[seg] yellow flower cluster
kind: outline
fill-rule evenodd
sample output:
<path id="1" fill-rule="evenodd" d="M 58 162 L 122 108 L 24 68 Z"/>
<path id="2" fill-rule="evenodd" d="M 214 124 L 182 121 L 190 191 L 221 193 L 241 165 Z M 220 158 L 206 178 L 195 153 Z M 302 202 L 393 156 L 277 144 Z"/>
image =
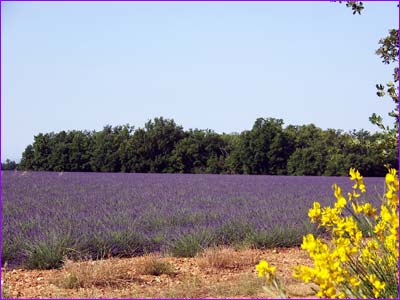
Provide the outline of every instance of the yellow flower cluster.
<path id="1" fill-rule="evenodd" d="M 266 282 L 267 284 L 271 283 L 272 280 L 274 276 L 276 269 L 276 267 L 269 266 L 268 262 L 262 259 L 256 267 L 257 272 L 258 270 L 258 277 L 260 277 L 260 278 L 265 276 L 266 278 Z"/>
<path id="2" fill-rule="evenodd" d="M 366 188 L 363 181 L 363 177 L 360 175 L 359 171 L 354 168 L 350 168 L 349 174 L 350 176 L 350 180 L 355 181 L 353 188 L 354 190 L 358 188 L 359 188 L 362 193 L 364 193 L 366 192 Z"/>
<path id="3" fill-rule="evenodd" d="M 332 252 L 327 245 L 320 240 L 315 238 L 312 234 L 309 234 L 303 238 L 302 248 L 308 251 L 311 257 L 314 261 L 314 267 L 298 266 L 293 277 L 300 278 L 305 282 L 313 281 L 315 283 L 320 286 L 320 290 L 317 294 L 318 297 L 331 298 L 337 297 L 341 298 L 345 297 L 345 293 L 340 293 L 337 288 L 337 284 L 345 282 L 349 282 L 354 286 L 360 285 L 358 279 L 351 276 L 349 272 L 342 266 L 342 263 L 348 261 L 349 257 L 354 251 L 354 247 L 351 247 L 351 243 L 349 239 L 341 238 L 334 240 L 336 247 Z"/>
<path id="4" fill-rule="evenodd" d="M 265 277 L 265 283 L 266 285 L 262 287 L 266 292 L 275 297 L 278 293 L 279 294 L 281 298 L 286 298 L 285 292 L 281 285 L 279 280 L 278 279 L 275 275 L 276 267 L 270 266 L 267 261 L 263 260 L 261 260 L 257 266 L 256 264 L 256 269 L 260 278 Z"/>
<path id="5" fill-rule="evenodd" d="M 375 297 L 377 297 L 379 296 L 381 291 L 385 288 L 385 283 L 378 280 L 376 275 L 374 274 L 370 274 L 368 278 L 370 283 L 373 285 L 373 292 Z"/>
<path id="6" fill-rule="evenodd" d="M 398 205 L 399 201 L 398 196 L 398 190 L 399 184 L 396 170 L 391 168 L 385 178 L 386 186 L 386 190 L 385 197 L 387 200 L 381 205 L 381 209 L 380 216 L 378 223 L 374 226 L 374 233 L 376 234 L 379 241 L 384 243 L 385 247 L 389 251 L 391 255 L 387 257 L 389 266 L 397 266 L 398 256 L 398 228 L 399 224 L 398 211 Z"/>
<path id="7" fill-rule="evenodd" d="M 386 190 L 384 199 L 380 212 L 380 216 L 377 215 L 377 210 L 369 203 L 358 203 L 358 197 L 367 191 L 363 179 L 358 170 L 350 168 L 350 179 L 354 181 L 353 192 L 348 194 L 348 200 L 344 197 L 339 186 L 333 185 L 334 195 L 337 200 L 333 207 L 321 208 L 319 202 L 314 202 L 313 206 L 309 211 L 308 215 L 313 223 L 316 222 L 331 232 L 332 236 L 331 246 L 310 234 L 304 237 L 301 247 L 307 251 L 314 262 L 314 267 L 298 266 L 294 273 L 294 277 L 299 278 L 306 282 L 312 281 L 318 285 L 320 289 L 316 296 L 331 298 L 356 297 L 385 296 L 385 271 L 397 275 L 398 245 L 398 182 L 397 171 L 391 168 L 385 178 Z M 363 240 L 363 234 L 357 225 L 362 216 L 375 234 L 377 238 L 367 241 Z M 344 208 L 348 209 L 354 216 L 346 216 L 342 213 Z M 351 208 L 346 204 L 351 203 Z"/>
<path id="8" fill-rule="evenodd" d="M 399 183 L 397 173 L 395 169 L 389 169 L 389 173 L 386 175 L 385 179 L 387 190 L 385 196 L 388 201 L 389 206 L 396 209 L 399 203 L 398 194 Z"/>

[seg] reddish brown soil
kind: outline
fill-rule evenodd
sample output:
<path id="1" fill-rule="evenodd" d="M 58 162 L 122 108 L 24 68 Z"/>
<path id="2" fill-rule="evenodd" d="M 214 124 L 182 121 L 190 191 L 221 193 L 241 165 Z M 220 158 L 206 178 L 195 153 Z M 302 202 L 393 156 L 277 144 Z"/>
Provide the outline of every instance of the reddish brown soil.
<path id="1" fill-rule="evenodd" d="M 26 270 L 20 269 L 3 271 L 2 277 L 3 287 L 3 296 L 9 297 L 34 298 L 126 298 L 138 298 L 143 297 L 158 298 L 165 297 L 188 298 L 222 297 L 239 298 L 247 297 L 254 298 L 263 298 L 272 297 L 262 287 L 262 280 L 258 278 L 255 269 L 255 264 L 261 259 L 265 259 L 272 265 L 277 267 L 277 274 L 286 290 L 289 298 L 309 298 L 314 295 L 310 284 L 305 284 L 292 277 L 293 270 L 296 265 L 312 265 L 312 262 L 305 251 L 299 248 L 278 248 L 280 249 L 257 250 L 237 250 L 231 259 L 239 261 L 230 266 L 216 268 L 201 262 L 201 258 L 183 258 L 167 257 L 163 259 L 169 262 L 173 270 L 173 274 L 168 275 L 164 274 L 158 276 L 135 274 L 135 267 L 141 258 L 117 259 L 112 259 L 112 265 L 117 267 L 119 263 L 127 270 L 132 270 L 132 280 L 122 280 L 84 288 L 63 288 L 62 280 L 66 275 L 66 270 Z M 90 264 L 102 263 L 97 261 Z"/>

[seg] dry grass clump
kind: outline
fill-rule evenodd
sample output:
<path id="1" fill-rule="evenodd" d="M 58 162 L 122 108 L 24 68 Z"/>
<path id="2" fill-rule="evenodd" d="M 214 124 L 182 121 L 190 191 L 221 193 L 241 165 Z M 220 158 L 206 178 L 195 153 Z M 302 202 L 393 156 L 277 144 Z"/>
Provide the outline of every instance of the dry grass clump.
<path id="1" fill-rule="evenodd" d="M 196 276 L 185 277 L 181 285 L 168 289 L 159 295 L 160 297 L 175 298 L 195 298 L 218 297 L 249 297 L 259 295 L 260 292 L 263 293 L 262 286 L 262 282 L 253 273 L 248 273 L 244 274 L 237 276 L 230 281 L 224 281 L 211 283 L 203 278 Z"/>
<path id="2" fill-rule="evenodd" d="M 135 266 L 136 268 L 136 272 L 141 275 L 149 275 L 158 276 L 164 274 L 169 275 L 173 275 L 177 274 L 173 271 L 172 265 L 166 260 L 152 255 L 146 255 L 148 256 L 144 256 L 141 260 L 137 262 Z"/>
<path id="3" fill-rule="evenodd" d="M 244 267 L 253 266 L 255 262 L 257 262 L 258 257 L 253 256 L 255 255 L 250 255 L 250 251 L 237 251 L 231 248 L 223 247 L 213 248 L 207 249 L 201 254 L 198 260 L 199 267 L 203 269 L 207 268 L 226 269 L 239 269 Z M 246 256 L 247 253 L 250 256 Z"/>
<path id="4" fill-rule="evenodd" d="M 250 297 L 256 295 L 262 291 L 262 282 L 255 274 L 251 273 L 246 273 L 239 276 L 231 282 L 225 282 L 215 285 L 214 289 L 211 295 L 215 294 L 219 296 L 230 297 Z"/>
<path id="5" fill-rule="evenodd" d="M 158 257 L 149 255 L 141 258 L 133 264 L 122 263 L 120 258 L 110 258 L 105 260 L 93 261 L 94 260 L 76 262 L 66 259 L 61 273 L 53 282 L 56 286 L 67 289 L 112 286 L 121 286 L 121 285 L 133 282 L 139 282 L 144 281 L 138 277 L 141 275 L 149 275 L 158 276 L 162 274 L 175 275 L 172 267 L 169 262 Z"/>
<path id="6" fill-rule="evenodd" d="M 73 288 L 84 288 L 108 286 L 117 286 L 126 283 L 137 281 L 140 280 L 135 275 L 131 265 L 116 263 L 116 259 L 112 258 L 107 260 L 95 261 L 74 262 L 70 260 L 65 260 L 62 275 L 54 279 L 54 284 L 62 288 L 72 289 Z"/>

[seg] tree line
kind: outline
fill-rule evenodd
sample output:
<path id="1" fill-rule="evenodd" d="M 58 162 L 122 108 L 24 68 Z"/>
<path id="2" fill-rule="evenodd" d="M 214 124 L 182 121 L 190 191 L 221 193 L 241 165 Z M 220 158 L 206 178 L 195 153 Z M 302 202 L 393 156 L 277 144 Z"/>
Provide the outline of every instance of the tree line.
<path id="1" fill-rule="evenodd" d="M 284 128 L 282 119 L 266 118 L 258 118 L 251 129 L 240 133 L 220 134 L 208 129 L 204 130 L 195 129 L 185 130 L 171 119 L 160 117 L 148 121 L 143 128 L 135 128 L 129 125 L 117 126 L 106 126 L 100 131 L 63 131 L 56 133 L 40 133 L 34 137 L 34 142 L 26 147 L 19 165 L 9 161 L 2 165 L 4 171 L 11 165 L 21 170 L 85 172 L 126 172 L 149 173 L 198 173 L 233 174 L 305 175 L 346 176 L 350 167 L 356 167 L 366 176 L 382 176 L 386 173 L 385 164 L 397 166 L 397 145 L 388 150 L 385 133 L 370 133 L 364 130 L 345 132 L 333 129 L 324 130 L 312 124 L 299 126 L 289 125 Z"/>

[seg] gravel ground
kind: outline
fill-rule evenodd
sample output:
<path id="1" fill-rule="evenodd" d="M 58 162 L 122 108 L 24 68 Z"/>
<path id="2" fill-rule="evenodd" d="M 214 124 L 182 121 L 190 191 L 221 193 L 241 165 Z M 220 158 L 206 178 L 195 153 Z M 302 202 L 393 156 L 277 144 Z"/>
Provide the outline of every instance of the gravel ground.
<path id="1" fill-rule="evenodd" d="M 314 295 L 311 284 L 305 284 L 293 278 L 292 273 L 295 265 L 312 265 L 312 262 L 305 251 L 299 248 L 275 248 L 277 249 L 260 250 L 256 249 L 238 250 L 231 249 L 230 262 L 223 267 L 213 267 L 201 257 L 189 258 L 166 257 L 161 259 L 168 262 L 172 268 L 173 274 L 163 274 L 158 276 L 141 274 L 137 270 L 143 257 L 120 259 L 113 258 L 108 260 L 77 263 L 71 263 L 76 270 L 83 270 L 82 264 L 86 264 L 86 268 L 94 268 L 100 264 L 108 264 L 114 270 L 121 270 L 132 275 L 131 280 L 117 280 L 105 282 L 87 287 L 69 288 L 62 287 L 65 282 L 68 270 L 29 270 L 17 269 L 9 271 L 2 269 L 2 280 L 3 296 L 17 298 L 133 298 L 147 297 L 154 298 L 166 297 L 187 298 L 223 297 L 240 298 L 263 298 L 272 297 L 262 289 L 262 280 L 258 278 L 255 269 L 255 264 L 261 259 L 265 259 L 272 265 L 277 266 L 277 273 L 287 291 L 287 295 L 291 298 L 309 298 Z M 100 274 L 95 276 L 104 276 Z"/>

